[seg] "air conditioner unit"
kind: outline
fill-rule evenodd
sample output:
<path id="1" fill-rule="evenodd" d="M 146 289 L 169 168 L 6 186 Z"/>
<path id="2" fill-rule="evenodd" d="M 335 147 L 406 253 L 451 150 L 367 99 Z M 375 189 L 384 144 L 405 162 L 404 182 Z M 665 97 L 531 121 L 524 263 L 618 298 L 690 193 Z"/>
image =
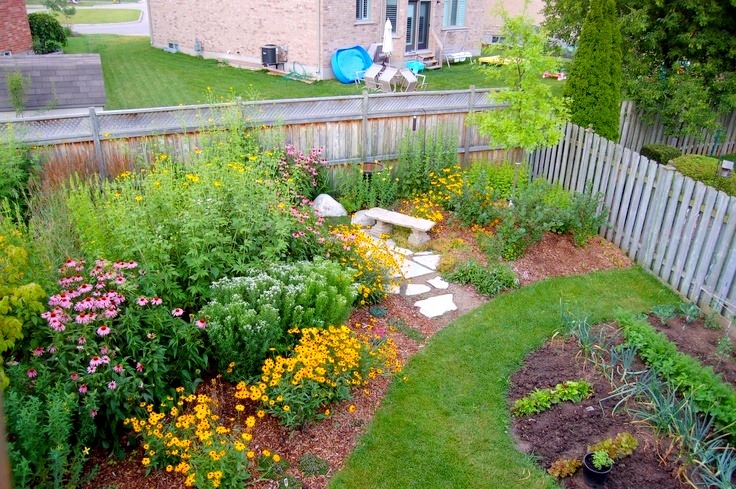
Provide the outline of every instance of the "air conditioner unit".
<path id="1" fill-rule="evenodd" d="M 2 52 L 2 56 L 12 56 L 12 52 L 9 50 L 7 51 Z"/>

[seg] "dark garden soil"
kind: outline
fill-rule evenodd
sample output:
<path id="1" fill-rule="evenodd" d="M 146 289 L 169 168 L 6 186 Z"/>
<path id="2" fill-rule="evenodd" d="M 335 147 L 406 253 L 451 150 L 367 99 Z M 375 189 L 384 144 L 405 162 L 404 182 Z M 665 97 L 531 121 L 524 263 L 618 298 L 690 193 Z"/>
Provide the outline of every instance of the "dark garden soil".
<path id="1" fill-rule="evenodd" d="M 388 389 L 390 378 L 379 378 L 364 388 L 356 391 L 352 400 L 333 406 L 331 418 L 290 433 L 267 416 L 257 422 L 251 449 L 267 448 L 289 462 L 291 467 L 287 472 L 301 481 L 304 488 L 313 489 L 324 488 L 332 475 L 339 470 L 357 443 L 358 438 L 366 429 Z M 609 435 L 621 430 L 609 416 L 602 416 L 594 399 L 581 406 L 563 406 L 544 415 L 524 420 L 524 424 L 517 427 L 520 443 L 529 450 L 540 455 L 546 465 L 559 455 L 566 453 L 582 456 L 578 451 L 595 439 L 594 425 L 600 421 L 606 422 L 603 434 Z M 452 289 L 459 311 L 432 320 L 421 316 L 413 305 L 413 298 L 389 296 L 380 304 L 388 310 L 385 317 L 371 318 L 367 307 L 356 310 L 348 321 L 352 327 L 382 327 L 397 345 L 400 357 L 404 362 L 423 347 L 427 339 L 457 317 L 482 304 L 486 300 L 471 287 L 452 284 Z M 569 237 L 549 234 L 513 266 L 524 285 L 552 276 L 586 273 L 595 270 L 626 267 L 631 263 L 618 249 L 601 240 L 593 240 L 588 247 L 580 249 L 574 247 Z M 93 451 L 86 467 L 87 474 L 95 471 L 94 477 L 84 485 L 84 489 L 114 488 L 123 489 L 166 489 L 184 487 L 182 477 L 162 470 L 152 470 L 148 476 L 141 462 L 141 450 L 131 446 L 122 461 L 101 450 Z M 541 386 L 552 386 L 561 381 L 584 376 L 596 379 L 594 370 L 577 361 L 572 347 L 558 342 L 553 347 L 568 356 L 558 357 L 544 349 L 535 352 L 516 377 L 511 399 L 520 398 L 523 392 Z M 224 382 L 208 380 L 199 386 L 208 395 L 216 395 L 220 405 L 222 419 L 235 418 L 234 386 Z M 639 481 L 651 481 L 637 484 L 641 487 L 677 487 L 671 469 L 666 466 L 656 471 L 650 469 L 657 465 L 656 450 L 642 449 L 641 453 L 651 453 L 651 462 Z M 307 476 L 298 470 L 299 458 L 308 452 L 329 462 L 329 472 L 323 476 Z M 448 224 L 439 227 L 444 234 L 467 241 L 471 246 L 467 253 L 474 255 L 478 253 L 471 231 Z M 251 485 L 257 488 L 278 487 L 274 481 L 264 481 Z M 605 395 L 607 388 L 597 379 L 596 395 Z M 416 334 L 407 335 L 406 326 L 421 333 L 421 341 Z M 640 437 L 643 448 L 652 445 L 652 441 Z M 545 448 L 539 452 L 536 444 L 543 442 Z M 623 484 L 609 487 L 637 487 Z M 621 462 L 619 469 L 632 462 Z M 594 411 L 585 411 L 588 406 L 594 407 Z M 623 480 L 619 474 L 612 480 Z"/>

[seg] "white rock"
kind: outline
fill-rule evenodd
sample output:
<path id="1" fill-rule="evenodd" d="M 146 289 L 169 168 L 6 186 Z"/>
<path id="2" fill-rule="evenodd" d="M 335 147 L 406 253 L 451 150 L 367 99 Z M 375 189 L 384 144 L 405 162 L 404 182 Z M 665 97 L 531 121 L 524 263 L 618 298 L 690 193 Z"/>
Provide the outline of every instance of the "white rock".
<path id="1" fill-rule="evenodd" d="M 419 264 L 415 263 L 410 260 L 405 260 L 401 265 L 401 272 L 404 277 L 408 279 L 413 278 L 424 275 L 434 273 L 434 271 Z"/>
<path id="2" fill-rule="evenodd" d="M 406 296 L 412 296 L 417 295 L 428 292 L 433 289 L 423 284 L 407 284 L 406 291 Z"/>
<path id="3" fill-rule="evenodd" d="M 319 194 L 314 200 L 313 207 L 321 216 L 330 217 L 336 217 L 347 216 L 347 212 L 343 206 L 333 198 L 327 194 Z"/>
<path id="4" fill-rule="evenodd" d="M 436 270 L 441 258 L 439 255 L 433 254 L 435 255 L 428 255 L 416 256 L 412 259 L 420 264 L 433 270 Z"/>
<path id="5" fill-rule="evenodd" d="M 401 289 L 400 288 L 398 285 L 390 285 L 387 292 L 390 294 L 399 294 Z"/>
<path id="6" fill-rule="evenodd" d="M 352 218 L 351 221 L 352 224 L 364 226 L 371 226 L 375 225 L 376 221 L 370 217 L 366 216 L 366 210 L 360 210 L 355 213 Z"/>
<path id="7" fill-rule="evenodd" d="M 413 306 L 421 308 L 419 312 L 427 317 L 432 318 L 440 316 L 451 311 L 457 310 L 457 306 L 453 303 L 453 294 L 447 294 L 433 297 L 416 302 Z"/>
<path id="8" fill-rule="evenodd" d="M 434 253 L 433 251 L 422 251 L 420 252 L 415 253 L 415 256 L 423 256 L 435 254 Z"/>
<path id="9" fill-rule="evenodd" d="M 438 289 L 446 289 L 449 287 L 449 283 L 445 281 L 440 277 L 439 276 L 432 279 L 427 281 L 427 282 L 433 286 Z"/>

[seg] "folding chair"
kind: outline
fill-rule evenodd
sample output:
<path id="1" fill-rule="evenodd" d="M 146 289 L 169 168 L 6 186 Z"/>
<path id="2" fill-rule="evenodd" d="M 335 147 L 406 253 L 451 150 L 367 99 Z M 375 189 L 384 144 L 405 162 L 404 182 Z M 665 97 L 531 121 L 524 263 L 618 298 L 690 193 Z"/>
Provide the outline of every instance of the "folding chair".
<path id="1" fill-rule="evenodd" d="M 378 77 L 381 73 L 383 69 L 383 66 L 378 64 L 373 64 L 366 69 L 367 70 L 356 72 L 356 84 L 358 84 L 362 81 L 367 89 L 376 91 L 380 90 L 378 82 Z"/>
<path id="2" fill-rule="evenodd" d="M 381 73 L 378 78 L 378 85 L 381 91 L 387 92 L 391 92 L 395 91 L 395 83 L 393 80 L 398 73 L 398 69 L 390 66 L 384 69 Z"/>
<path id="3" fill-rule="evenodd" d="M 401 78 L 401 86 L 403 91 L 408 92 L 414 91 L 425 88 L 426 84 L 426 76 L 424 75 L 415 74 L 411 69 L 405 68 L 399 69 L 399 74 Z"/>

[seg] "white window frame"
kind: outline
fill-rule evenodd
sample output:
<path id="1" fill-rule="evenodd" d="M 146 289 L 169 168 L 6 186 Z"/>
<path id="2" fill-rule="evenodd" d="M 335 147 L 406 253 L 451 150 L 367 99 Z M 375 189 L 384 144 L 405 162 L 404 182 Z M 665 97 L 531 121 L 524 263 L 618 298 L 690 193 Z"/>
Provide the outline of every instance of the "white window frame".
<path id="1" fill-rule="evenodd" d="M 444 0 L 443 19 L 443 28 L 459 28 L 465 26 L 465 22 L 466 0 Z"/>
<path id="2" fill-rule="evenodd" d="M 358 22 L 365 22 L 370 20 L 370 0 L 356 0 L 356 16 L 355 20 Z"/>

